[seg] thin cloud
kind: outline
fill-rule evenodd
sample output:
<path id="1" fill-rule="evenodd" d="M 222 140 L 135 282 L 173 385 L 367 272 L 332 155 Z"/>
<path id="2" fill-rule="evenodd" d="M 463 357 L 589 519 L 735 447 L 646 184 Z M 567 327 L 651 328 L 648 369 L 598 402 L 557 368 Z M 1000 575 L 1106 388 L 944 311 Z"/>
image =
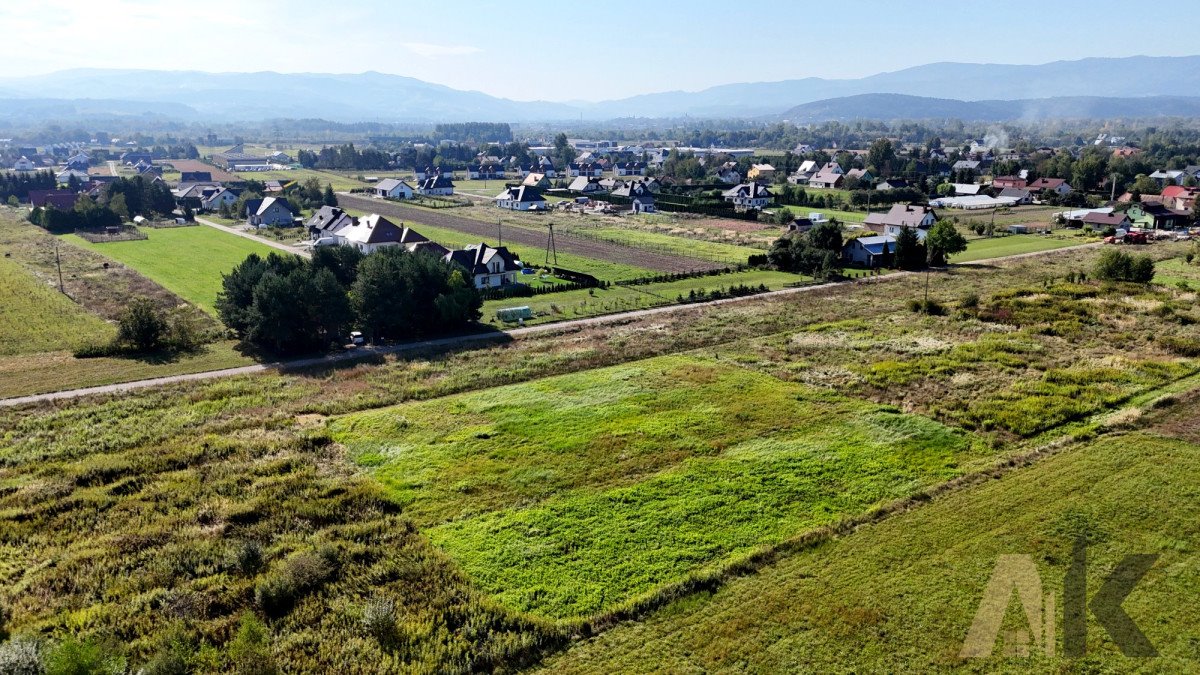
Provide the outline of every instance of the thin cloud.
<path id="1" fill-rule="evenodd" d="M 473 46 L 465 45 L 443 45 L 415 42 L 400 43 L 402 47 L 419 56 L 425 58 L 434 58 L 450 56 L 464 56 L 482 52 L 482 49 Z"/>

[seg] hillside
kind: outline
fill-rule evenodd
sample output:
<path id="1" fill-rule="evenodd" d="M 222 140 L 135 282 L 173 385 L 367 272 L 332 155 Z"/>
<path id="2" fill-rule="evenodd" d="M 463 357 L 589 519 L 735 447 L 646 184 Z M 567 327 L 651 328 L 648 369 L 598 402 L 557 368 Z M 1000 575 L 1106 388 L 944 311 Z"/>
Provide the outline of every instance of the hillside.
<path id="1" fill-rule="evenodd" d="M 836 120 L 865 119 L 888 121 L 907 119 L 958 119 L 966 121 L 1036 121 L 1050 119 L 1073 119 L 1138 118 L 1200 115 L 1200 97 L 1174 97 L 1160 96 L 1139 98 L 1083 97 L 1060 97 L 1037 99 L 968 101 L 894 94 L 864 94 L 811 102 L 796 106 L 779 115 L 780 119 L 800 123 L 812 123 Z"/>

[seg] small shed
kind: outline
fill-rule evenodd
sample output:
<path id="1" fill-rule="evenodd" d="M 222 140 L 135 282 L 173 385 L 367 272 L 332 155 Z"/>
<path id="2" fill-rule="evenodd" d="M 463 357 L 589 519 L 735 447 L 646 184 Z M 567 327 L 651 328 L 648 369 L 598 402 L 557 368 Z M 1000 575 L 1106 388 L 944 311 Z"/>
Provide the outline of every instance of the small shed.
<path id="1" fill-rule="evenodd" d="M 515 322 L 533 318 L 533 314 L 529 306 L 517 306 L 519 307 L 503 308 L 496 310 L 496 317 L 504 322 Z"/>

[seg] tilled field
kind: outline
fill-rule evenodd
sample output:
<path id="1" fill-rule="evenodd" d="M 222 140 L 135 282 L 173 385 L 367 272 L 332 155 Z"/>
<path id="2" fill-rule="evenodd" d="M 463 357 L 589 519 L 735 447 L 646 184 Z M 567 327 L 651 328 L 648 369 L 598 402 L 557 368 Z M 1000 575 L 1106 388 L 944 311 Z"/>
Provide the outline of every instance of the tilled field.
<path id="1" fill-rule="evenodd" d="M 556 247 L 562 252 L 665 272 L 681 272 L 712 269 L 726 266 L 722 263 L 650 251 L 631 246 L 555 233 Z M 494 240 L 495 226 L 478 220 L 361 196 L 341 194 L 338 201 L 343 207 L 376 213 L 386 216 L 469 233 L 488 241 Z M 509 226 L 504 232 L 506 241 L 533 248 L 545 248 L 546 234 Z"/>

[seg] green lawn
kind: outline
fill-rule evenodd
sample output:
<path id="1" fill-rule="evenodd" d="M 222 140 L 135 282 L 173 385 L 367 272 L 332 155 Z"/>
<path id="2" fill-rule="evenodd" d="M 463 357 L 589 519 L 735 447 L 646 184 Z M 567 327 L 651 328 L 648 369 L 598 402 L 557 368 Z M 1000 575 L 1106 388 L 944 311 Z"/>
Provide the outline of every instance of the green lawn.
<path id="1" fill-rule="evenodd" d="M 1194 488 L 1200 481 L 1200 452 L 1194 422 L 1185 438 L 1152 430 L 1105 438 L 1067 451 L 1020 470 L 790 556 L 753 574 L 734 580 L 717 592 L 685 596 L 642 621 L 622 624 L 544 663 L 545 673 L 674 672 L 1195 672 L 1200 629 L 1196 605 L 1196 542 L 1200 532 L 1200 511 Z M 1038 648 L 1030 658 L 1003 657 L 1001 645 L 990 659 L 967 662 L 957 657 L 999 555 L 1031 554 L 1046 592 L 1056 595 L 1057 658 L 1047 658 Z M 1156 658 L 1124 658 L 1089 611 L 1086 659 L 1063 657 L 1062 583 L 1071 559 L 1071 544 L 1078 536 L 1087 538 L 1087 593 L 1090 600 L 1118 561 L 1127 554 L 1156 554 L 1160 557 L 1122 605 L 1162 656 Z M 1003 626 L 1004 631 L 1028 630 L 1014 593 Z"/>
<path id="2" fill-rule="evenodd" d="M 1188 264 L 1184 258 L 1174 258 L 1157 262 L 1154 283 L 1162 285 L 1178 286 L 1180 284 L 1186 284 L 1192 288 L 1200 288 L 1200 265 L 1194 263 Z"/>
<path id="3" fill-rule="evenodd" d="M 641 230 L 629 229 L 618 227 L 594 227 L 571 228 L 569 221 L 563 230 L 579 235 L 677 255 L 733 263 L 745 263 L 749 256 L 764 253 L 762 249 L 674 236 Z"/>
<path id="4" fill-rule="evenodd" d="M 78 305 L 69 298 L 36 277 L 14 260 L 0 257 L 0 356 L 59 350 L 70 350 L 87 343 L 104 340 L 112 336 L 114 330 L 108 323 Z"/>
<path id="5" fill-rule="evenodd" d="M 978 450 L 964 435 L 927 419 L 764 375 L 708 358 L 664 357 L 636 363 L 348 416 L 333 424 L 335 438 L 349 447 L 352 457 L 371 470 L 410 517 L 484 589 L 506 606 L 554 618 L 595 615 L 693 575 L 715 571 L 758 549 L 958 474 L 960 465 Z"/>
<path id="6" fill-rule="evenodd" d="M 493 321 L 497 309 L 520 306 L 529 306 L 536 316 L 524 322 L 527 325 L 579 318 L 652 307 L 677 302 L 679 295 L 688 296 L 690 291 L 709 292 L 738 285 L 767 286 L 769 290 L 777 290 L 810 278 L 784 272 L 752 270 L 750 271 L 636 286 L 611 286 L 605 289 L 577 290 L 528 297 L 488 301 L 484 303 L 482 321 Z M 523 275 L 520 280 L 526 284 L 528 276 Z"/>
<path id="7" fill-rule="evenodd" d="M 960 263 L 1026 253 L 1049 250 L 1088 243 L 1095 241 L 1082 238 L 1053 235 L 1020 234 L 980 238 L 969 240 L 968 247 L 965 252 L 951 257 L 951 262 Z"/>
<path id="8" fill-rule="evenodd" d="M 346 191 L 357 188 L 367 187 L 367 183 L 357 180 L 358 173 L 376 175 L 372 172 L 339 172 L 310 169 L 288 169 L 290 170 L 242 172 L 236 174 L 240 179 L 264 181 L 272 180 L 304 182 L 310 178 L 317 178 L 322 185 L 331 184 L 335 191 Z"/>
<path id="9" fill-rule="evenodd" d="M 188 301 L 210 313 L 215 313 L 214 303 L 221 288 L 222 276 L 253 252 L 263 256 L 277 250 L 257 242 L 204 226 L 144 230 L 147 240 L 92 244 L 75 235 L 66 235 L 64 238 L 81 247 L 88 248 L 127 265 Z"/>

